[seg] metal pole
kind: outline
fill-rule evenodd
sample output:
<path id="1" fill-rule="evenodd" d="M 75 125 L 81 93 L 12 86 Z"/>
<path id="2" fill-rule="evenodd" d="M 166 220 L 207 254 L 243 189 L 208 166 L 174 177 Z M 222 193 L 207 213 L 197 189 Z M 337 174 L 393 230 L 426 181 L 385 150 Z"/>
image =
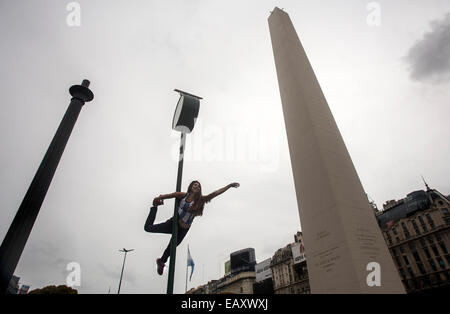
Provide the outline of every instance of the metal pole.
<path id="1" fill-rule="evenodd" d="M 120 278 L 119 286 L 118 290 L 118 294 L 120 294 L 121 283 L 122 281 L 123 274 L 124 268 L 126 257 L 128 251 L 124 250 L 126 251 L 122 251 L 120 252 L 125 252 L 124 256 L 123 265 Z"/>
<path id="2" fill-rule="evenodd" d="M 72 86 L 69 90 L 72 97 L 70 104 L 45 155 L 22 202 L 4 239 L 0 248 L 0 294 L 6 293 L 7 288 L 17 265 L 32 229 L 59 162 L 76 121 L 81 110 L 84 104 L 92 100 L 94 96 L 91 90 L 88 88 L 90 83 L 88 80 L 83 80 L 82 84 Z"/>
<path id="3" fill-rule="evenodd" d="M 171 244 L 170 259 L 169 269 L 167 290 L 167 294 L 173 294 L 174 278 L 175 267 L 176 253 L 177 240 L 178 222 L 178 213 L 177 209 L 180 201 L 176 198 L 174 209 L 172 232 Z M 176 188 L 176 192 L 181 192 L 182 172 L 183 168 L 184 152 L 186 136 L 184 133 L 181 133 L 180 146 L 180 155 L 178 169 L 177 181 Z"/>

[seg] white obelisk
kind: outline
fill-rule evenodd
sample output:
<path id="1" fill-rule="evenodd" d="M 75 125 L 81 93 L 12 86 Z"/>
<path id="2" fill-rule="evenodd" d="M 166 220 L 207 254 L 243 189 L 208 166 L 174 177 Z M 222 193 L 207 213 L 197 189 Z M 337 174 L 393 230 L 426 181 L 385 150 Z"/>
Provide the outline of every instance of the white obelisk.
<path id="1" fill-rule="evenodd" d="M 356 171 L 325 98 L 288 14 L 276 7 L 268 19 L 284 117 L 305 247 L 310 284 L 312 293 L 405 293 L 399 275 L 377 223 Z"/>

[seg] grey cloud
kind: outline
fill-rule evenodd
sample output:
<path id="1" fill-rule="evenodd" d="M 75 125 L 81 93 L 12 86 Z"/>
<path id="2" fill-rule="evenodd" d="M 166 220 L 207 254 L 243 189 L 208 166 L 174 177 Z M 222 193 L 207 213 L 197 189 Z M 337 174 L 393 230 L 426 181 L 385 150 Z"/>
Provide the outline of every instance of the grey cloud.
<path id="1" fill-rule="evenodd" d="M 411 79 L 419 81 L 425 81 L 433 83 L 439 83 L 450 79 L 450 13 L 447 13 L 444 19 L 431 22 L 431 31 L 427 33 L 410 48 L 405 60 L 410 65 Z"/>
<path id="2" fill-rule="evenodd" d="M 114 281 L 118 280 L 120 277 L 121 272 L 121 268 L 117 268 L 117 267 L 113 270 L 105 265 L 99 262 L 98 266 L 106 277 L 113 280 Z M 136 277 L 131 269 L 126 269 L 123 276 L 122 280 L 130 283 L 134 285 L 136 284 Z"/>
<path id="3" fill-rule="evenodd" d="M 62 254 L 57 246 L 50 242 L 46 241 L 41 243 L 40 242 L 40 246 L 31 248 L 30 251 L 31 256 L 34 256 L 36 260 L 42 261 L 51 267 L 55 269 L 60 269 L 63 275 L 67 275 L 66 266 L 72 261 L 68 260 L 70 259 L 58 257 Z"/>
<path id="4" fill-rule="evenodd" d="M 50 242 L 46 241 L 43 241 L 40 245 L 39 247 L 34 247 L 30 248 L 30 253 L 34 254 L 32 255 L 41 254 L 47 257 L 53 258 L 58 255 L 58 251 L 59 251 L 58 247 L 54 244 Z"/>

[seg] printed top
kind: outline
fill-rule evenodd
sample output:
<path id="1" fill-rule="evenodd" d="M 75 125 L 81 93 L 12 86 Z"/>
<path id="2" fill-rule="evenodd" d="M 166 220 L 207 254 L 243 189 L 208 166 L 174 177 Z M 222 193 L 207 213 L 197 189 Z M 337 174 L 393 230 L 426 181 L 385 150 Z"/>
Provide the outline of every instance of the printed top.
<path id="1" fill-rule="evenodd" d="M 180 201 L 178 209 L 179 218 L 187 225 L 190 226 L 192 223 L 195 216 L 193 213 L 187 211 L 194 203 L 193 201 L 189 202 L 185 201 L 189 195 L 189 193 L 186 193 L 185 197 Z"/>

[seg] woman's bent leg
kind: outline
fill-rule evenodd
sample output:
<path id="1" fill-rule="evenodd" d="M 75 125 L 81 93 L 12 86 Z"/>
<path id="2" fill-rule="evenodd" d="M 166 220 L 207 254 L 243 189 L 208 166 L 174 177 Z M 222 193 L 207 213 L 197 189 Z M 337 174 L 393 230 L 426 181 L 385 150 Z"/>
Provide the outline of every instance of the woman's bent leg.
<path id="1" fill-rule="evenodd" d="M 144 226 L 144 230 L 147 232 L 156 233 L 160 233 L 171 234 L 172 232 L 172 223 L 173 219 L 171 218 L 168 220 L 166 222 L 154 225 L 154 221 L 156 217 L 157 207 L 151 207 L 150 212 L 147 218 L 146 222 Z"/>
<path id="2" fill-rule="evenodd" d="M 157 207 L 153 206 L 154 207 L 151 207 L 150 211 L 144 226 L 144 230 L 151 233 L 150 228 L 153 226 L 157 211 Z"/>

